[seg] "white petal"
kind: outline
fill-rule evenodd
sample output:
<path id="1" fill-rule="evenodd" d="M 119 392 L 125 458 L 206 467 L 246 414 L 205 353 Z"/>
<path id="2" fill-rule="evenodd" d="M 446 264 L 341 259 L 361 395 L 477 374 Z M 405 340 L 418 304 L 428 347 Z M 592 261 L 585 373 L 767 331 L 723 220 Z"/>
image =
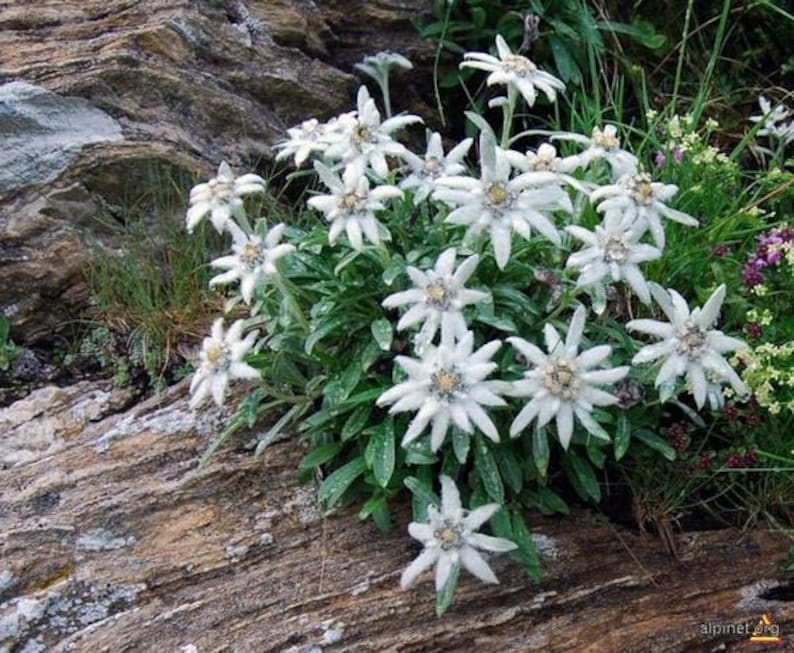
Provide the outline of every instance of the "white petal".
<path id="1" fill-rule="evenodd" d="M 490 503 L 478 507 L 470 512 L 467 516 L 462 519 L 462 525 L 467 529 L 471 531 L 476 531 L 485 523 L 497 512 L 500 510 L 500 505 L 496 503 Z"/>
<path id="2" fill-rule="evenodd" d="M 490 536 L 479 533 L 473 533 L 466 538 L 469 544 L 477 548 L 490 551 L 499 552 L 505 552 L 515 550 L 518 546 L 513 542 L 504 538 Z"/>
<path id="3" fill-rule="evenodd" d="M 453 565 L 453 558 L 450 553 L 442 551 L 439 556 L 436 566 L 435 583 L 436 593 L 440 592 L 446 583 L 450 575 Z"/>
<path id="4" fill-rule="evenodd" d="M 406 589 L 412 585 L 421 574 L 435 564 L 439 557 L 440 549 L 437 547 L 431 547 L 423 550 L 418 557 L 414 559 L 410 565 L 404 570 L 401 576 L 400 583 L 402 589 Z"/>
<path id="5" fill-rule="evenodd" d="M 452 478 L 442 474 L 439 478 L 441 486 L 441 496 L 442 506 L 441 504 L 442 515 L 444 519 L 452 519 L 457 521 L 460 517 L 462 506 L 458 489 Z"/>
<path id="6" fill-rule="evenodd" d="M 499 582 L 491 569 L 481 555 L 476 549 L 468 546 L 463 546 L 460 550 L 460 560 L 464 567 L 471 573 L 483 582 L 495 584 Z"/>

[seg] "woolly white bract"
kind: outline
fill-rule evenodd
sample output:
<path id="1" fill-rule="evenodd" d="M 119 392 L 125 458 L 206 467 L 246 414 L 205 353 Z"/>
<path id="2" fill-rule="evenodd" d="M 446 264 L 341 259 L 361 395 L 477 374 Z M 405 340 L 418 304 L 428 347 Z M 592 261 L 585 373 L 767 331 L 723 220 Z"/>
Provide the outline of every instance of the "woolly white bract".
<path id="1" fill-rule="evenodd" d="M 632 364 L 640 364 L 660 359 L 664 360 L 655 380 L 655 386 L 671 383 L 679 376 L 686 375 L 698 408 L 702 408 L 709 394 L 714 395 L 714 384 L 728 382 L 739 395 L 748 395 L 748 389 L 727 361 L 723 358 L 722 354 L 747 347 L 743 341 L 725 335 L 720 331 L 712 328 L 718 317 L 726 292 L 725 284 L 720 285 L 712 294 L 703 306 L 690 310 L 686 300 L 673 289 L 666 290 L 657 284 L 651 284 L 650 288 L 654 298 L 669 320 L 668 323 L 649 319 L 630 320 L 626 325 L 627 330 L 653 335 L 662 341 L 643 347 L 632 359 Z"/>
<path id="2" fill-rule="evenodd" d="M 188 232 L 192 232 L 195 227 L 206 215 L 210 214 L 210 220 L 217 231 L 222 232 L 234 218 L 245 219 L 243 200 L 245 195 L 265 193 L 266 184 L 263 178 L 254 174 L 246 174 L 239 177 L 235 177 L 229 165 L 225 161 L 220 164 L 216 177 L 208 182 L 195 185 L 190 192 L 190 204 L 186 217 L 186 225 Z"/>
<path id="3" fill-rule="evenodd" d="M 481 161 L 481 175 L 479 179 L 462 175 L 438 178 L 434 197 L 456 208 L 445 218 L 448 223 L 468 226 L 468 236 L 473 237 L 488 229 L 497 264 L 502 270 L 510 259 L 512 231 L 516 232 L 525 238 L 530 238 L 532 227 L 558 246 L 561 242 L 560 235 L 548 214 L 558 209 L 570 213 L 573 209 L 570 198 L 560 186 L 558 176 L 551 172 L 527 172 L 511 178 L 512 167 L 505 151 L 497 147 L 488 134 L 482 134 L 480 139 Z"/>
<path id="4" fill-rule="evenodd" d="M 544 326 L 545 343 L 548 354 L 543 353 L 537 346 L 519 337 L 511 337 L 506 340 L 521 353 L 532 367 L 525 373 L 523 379 L 513 382 L 510 394 L 516 396 L 527 396 L 532 398 L 517 415 L 510 428 L 510 436 L 515 437 L 532 421 L 536 419 L 538 427 L 543 427 L 555 417 L 558 437 L 563 447 L 567 449 L 572 438 L 575 417 L 589 433 L 600 438 L 605 437 L 605 433 L 591 415 L 594 406 L 607 406 L 617 403 L 617 398 L 595 386 L 614 383 L 625 377 L 629 370 L 627 366 L 610 369 L 590 370 L 602 362 L 611 354 L 611 346 L 603 345 L 578 353 L 585 323 L 585 307 L 579 306 L 574 313 L 568 329 L 565 341 L 561 339 L 556 329 L 548 323 Z"/>
<path id="5" fill-rule="evenodd" d="M 467 67 L 479 69 L 490 73 L 486 79 L 487 85 L 499 84 L 508 86 L 508 92 L 518 92 L 523 96 L 529 106 L 533 106 L 536 100 L 538 90 L 544 93 L 551 102 L 555 101 L 557 91 L 565 91 L 565 84 L 551 74 L 541 70 L 528 58 L 513 53 L 502 36 L 497 34 L 495 41 L 498 57 L 486 53 L 474 52 L 468 52 L 464 54 L 464 61 L 460 64 L 460 68 Z"/>
<path id="6" fill-rule="evenodd" d="M 479 255 L 473 255 L 465 259 L 455 270 L 456 248 L 449 248 L 440 255 L 434 268 L 424 272 L 412 266 L 407 266 L 406 271 L 414 284 L 414 288 L 392 294 L 383 300 L 382 305 L 387 308 L 393 308 L 407 304 L 412 304 L 411 308 L 402 316 L 397 325 L 397 330 L 403 330 L 419 322 L 424 322 L 415 340 L 415 347 L 420 354 L 432 340 L 440 326 L 442 342 L 450 342 L 463 339 L 467 332 L 467 325 L 462 313 L 464 307 L 488 298 L 489 294 L 482 291 L 466 289 L 464 285 L 473 273 L 479 261 Z"/>
<path id="7" fill-rule="evenodd" d="M 428 522 L 411 522 L 408 527 L 409 535 L 423 544 L 424 548 L 420 554 L 402 573 L 400 583 L 403 590 L 411 586 L 424 571 L 435 566 L 435 587 L 437 592 L 441 591 L 456 566 L 461 565 L 480 580 L 487 583 L 498 583 L 498 579 L 479 551 L 508 552 L 517 548 L 516 543 L 503 538 L 488 536 L 477 532 L 501 507 L 496 503 L 485 504 L 471 511 L 463 510 L 458 489 L 453 480 L 447 476 L 441 474 L 441 508 L 432 505 L 427 508 Z"/>
<path id="8" fill-rule="evenodd" d="M 497 429 L 482 406 L 505 406 L 505 401 L 494 392 L 497 383 L 484 380 L 499 366 L 490 360 L 502 344 L 497 340 L 491 341 L 473 352 L 473 334 L 469 331 L 461 341 L 455 344 L 445 343 L 427 348 L 421 359 L 414 359 L 404 356 L 398 356 L 394 359 L 407 374 L 409 378 L 380 395 L 377 401 L 378 406 L 393 404 L 389 412 L 418 411 L 403 437 L 402 445 L 406 446 L 421 435 L 429 423 L 431 424 L 431 450 L 436 451 L 441 447 L 451 423 L 467 433 L 473 433 L 472 422 L 489 438 L 495 442 L 499 440 Z"/>
<path id="9" fill-rule="evenodd" d="M 190 387 L 191 398 L 190 406 L 194 408 L 202 403 L 210 393 L 218 406 L 223 405 L 229 381 L 236 379 L 261 379 L 260 373 L 242 360 L 256 342 L 257 331 L 249 332 L 245 338 L 241 338 L 244 327 L 244 320 L 237 320 L 224 334 L 223 319 L 219 318 L 214 321 L 210 336 L 204 339 L 200 356 L 200 364 L 192 379 Z"/>
<path id="10" fill-rule="evenodd" d="M 340 233 L 345 232 L 352 248 L 358 251 L 362 251 L 364 237 L 376 246 L 381 242 L 381 229 L 387 237 L 388 233 L 374 216 L 376 211 L 382 211 L 385 207 L 382 200 L 403 195 L 401 190 L 394 186 L 380 185 L 372 189 L 360 163 L 352 163 L 347 165 L 341 178 L 329 168 L 320 162 L 315 160 L 314 166 L 321 180 L 331 190 L 331 195 L 318 195 L 307 200 L 310 206 L 322 212 L 331 224 L 329 231 L 329 244 L 334 245 Z"/>
<path id="11" fill-rule="evenodd" d="M 638 170 L 638 160 L 633 154 L 621 148 L 620 141 L 617 136 L 617 128 L 613 125 L 606 125 L 603 130 L 598 127 L 594 127 L 590 137 L 579 134 L 567 132 L 551 132 L 551 139 L 574 141 L 587 147 L 577 155 L 584 169 L 588 167 L 595 161 L 603 160 L 607 162 L 611 169 L 613 179 L 618 179 L 626 175 L 636 174 Z"/>
<path id="12" fill-rule="evenodd" d="M 233 254 L 210 261 L 211 266 L 228 270 L 212 278 L 209 282 L 211 286 L 239 281 L 241 295 L 246 304 L 250 304 L 257 284 L 262 278 L 277 276 L 276 260 L 295 250 L 293 244 L 279 244 L 286 225 L 280 223 L 265 231 L 264 235 L 259 234 L 249 235 L 238 228 L 231 229 L 234 242 L 232 246 Z"/>
<path id="13" fill-rule="evenodd" d="M 473 139 L 467 137 L 445 155 L 440 134 L 435 131 L 428 140 L 427 150 L 423 158 L 411 152 L 406 152 L 403 157 L 411 172 L 401 181 L 399 187 L 404 190 L 408 189 L 412 190 L 414 204 L 419 204 L 432 195 L 436 187 L 436 181 L 439 177 L 459 175 L 465 171 L 465 166 L 461 163 L 471 146 Z"/>

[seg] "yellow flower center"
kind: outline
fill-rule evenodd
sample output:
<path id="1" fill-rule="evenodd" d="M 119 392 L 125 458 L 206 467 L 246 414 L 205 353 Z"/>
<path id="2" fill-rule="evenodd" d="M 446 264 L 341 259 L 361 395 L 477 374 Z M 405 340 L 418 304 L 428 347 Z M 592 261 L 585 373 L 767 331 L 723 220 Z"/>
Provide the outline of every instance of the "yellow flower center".
<path id="1" fill-rule="evenodd" d="M 679 331 L 678 338 L 679 342 L 678 349 L 679 354 L 685 355 L 694 360 L 699 359 L 707 347 L 707 333 L 699 326 L 688 320 Z"/>
<path id="2" fill-rule="evenodd" d="M 504 69 L 520 76 L 526 76 L 536 72 L 537 70 L 537 66 L 527 58 L 520 55 L 509 54 L 503 59 L 502 64 Z"/>
<path id="3" fill-rule="evenodd" d="M 356 126 L 353 132 L 353 139 L 355 143 L 360 144 L 372 142 L 375 139 L 370 129 L 364 125 L 360 124 Z"/>
<path id="4" fill-rule="evenodd" d="M 258 262 L 261 256 L 261 249 L 254 244 L 248 243 L 242 249 L 240 253 L 240 258 L 242 262 L 248 265 L 252 265 Z"/>
<path id="5" fill-rule="evenodd" d="M 504 184 L 498 183 L 494 183 L 489 186 L 487 190 L 487 197 L 489 204 L 498 206 L 505 204 L 509 198 L 509 194 Z"/>
<path id="6" fill-rule="evenodd" d="M 425 162 L 423 168 L 424 173 L 428 176 L 434 177 L 439 176 L 442 170 L 441 163 L 438 158 L 434 157 L 428 157 Z"/>
<path id="7" fill-rule="evenodd" d="M 340 199 L 339 204 L 340 208 L 350 212 L 359 211 L 363 210 L 365 202 L 365 197 L 356 192 L 348 192 Z"/>
<path id="8" fill-rule="evenodd" d="M 427 303 L 439 308 L 446 308 L 449 304 L 451 297 L 451 292 L 441 280 L 437 280 L 425 287 L 425 298 Z"/>
<path id="9" fill-rule="evenodd" d="M 600 128 L 595 127 L 592 133 L 591 140 L 594 145 L 607 149 L 618 149 L 620 145 L 619 141 L 615 135 L 611 134 L 606 134 Z"/>
<path id="10" fill-rule="evenodd" d="M 210 192 L 213 197 L 218 200 L 227 200 L 234 196 L 233 187 L 233 183 L 222 180 L 216 178 L 209 181 Z"/>
<path id="11" fill-rule="evenodd" d="M 552 394 L 563 399 L 573 399 L 581 385 L 581 381 L 578 377 L 575 363 L 564 357 L 551 362 L 545 369 L 543 379 L 544 387 Z"/>
<path id="12" fill-rule="evenodd" d="M 633 177 L 629 183 L 629 187 L 633 197 L 637 203 L 646 205 L 651 204 L 654 200 L 654 193 L 650 179 L 647 174 L 641 174 Z"/>
<path id="13" fill-rule="evenodd" d="M 448 398 L 455 392 L 460 389 L 462 380 L 461 375 L 453 370 L 442 369 L 431 375 L 431 380 L 434 392 L 444 398 Z"/>
<path id="14" fill-rule="evenodd" d="M 226 365 L 228 354 L 227 348 L 222 344 L 216 342 L 211 344 L 205 348 L 204 353 L 206 361 L 212 366 L 216 368 L 220 368 Z"/>
<path id="15" fill-rule="evenodd" d="M 444 528 L 436 530 L 434 534 L 435 539 L 438 540 L 442 549 L 447 550 L 451 548 L 459 548 L 462 544 L 462 539 L 460 530 L 460 526 L 454 525 L 447 523 Z"/>
<path id="16" fill-rule="evenodd" d="M 616 263 L 621 264 L 626 261 L 630 247 L 623 236 L 617 235 L 610 235 L 604 244 L 604 261 L 608 263 Z"/>

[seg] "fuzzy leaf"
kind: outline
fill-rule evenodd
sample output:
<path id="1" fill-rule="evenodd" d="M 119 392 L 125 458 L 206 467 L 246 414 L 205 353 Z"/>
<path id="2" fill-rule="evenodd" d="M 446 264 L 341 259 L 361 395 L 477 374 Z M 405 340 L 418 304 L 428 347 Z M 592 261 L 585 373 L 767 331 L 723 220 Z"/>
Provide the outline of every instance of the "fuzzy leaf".
<path id="1" fill-rule="evenodd" d="M 333 459 L 342 449 L 342 444 L 338 442 L 325 444 L 318 447 L 304 456 L 301 460 L 298 465 L 299 470 L 307 470 L 321 465 Z"/>
<path id="2" fill-rule="evenodd" d="M 532 444 L 533 448 L 533 457 L 536 467 L 542 479 L 546 475 L 550 458 L 550 454 L 548 438 L 544 427 L 538 427 L 537 424 L 533 430 Z"/>
<path id="3" fill-rule="evenodd" d="M 371 322 L 371 331 L 374 338 L 381 350 L 388 351 L 391 347 L 393 336 L 393 326 L 391 322 L 385 318 L 381 318 Z"/>
<path id="4" fill-rule="evenodd" d="M 632 433 L 633 437 L 642 442 L 647 446 L 662 454 L 668 460 L 673 462 L 676 458 L 676 451 L 670 446 L 668 442 L 655 433 L 645 428 L 639 428 Z"/>
<path id="5" fill-rule="evenodd" d="M 327 508 L 331 508 L 339 501 L 346 490 L 351 486 L 354 481 L 366 471 L 367 467 L 366 463 L 363 457 L 359 456 L 336 470 L 323 481 L 318 491 L 318 498 Z"/>
<path id="6" fill-rule="evenodd" d="M 482 437 L 476 436 L 474 440 L 475 467 L 482 482 L 486 492 L 492 500 L 502 504 L 504 503 L 504 489 L 502 480 L 496 463 L 493 454 Z"/>
<path id="7" fill-rule="evenodd" d="M 376 480 L 381 487 L 386 487 L 394 471 L 395 465 L 395 448 L 393 419 L 388 419 L 372 431 L 366 448 L 365 457 L 374 474 Z"/>
<path id="8" fill-rule="evenodd" d="M 627 415 L 625 413 L 621 413 L 618 418 L 617 427 L 613 444 L 615 460 L 619 461 L 623 458 L 629 447 L 631 434 L 630 425 Z"/>

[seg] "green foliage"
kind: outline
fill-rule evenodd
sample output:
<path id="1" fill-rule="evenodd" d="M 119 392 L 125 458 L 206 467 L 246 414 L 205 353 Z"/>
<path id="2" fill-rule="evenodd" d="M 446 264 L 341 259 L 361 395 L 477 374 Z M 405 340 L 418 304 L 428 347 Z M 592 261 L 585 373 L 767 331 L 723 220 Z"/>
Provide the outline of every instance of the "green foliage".
<path id="1" fill-rule="evenodd" d="M 6 316 L 0 314 L 0 371 L 7 371 L 11 366 L 20 353 L 21 348 L 16 345 L 10 337 L 10 322 Z"/>

